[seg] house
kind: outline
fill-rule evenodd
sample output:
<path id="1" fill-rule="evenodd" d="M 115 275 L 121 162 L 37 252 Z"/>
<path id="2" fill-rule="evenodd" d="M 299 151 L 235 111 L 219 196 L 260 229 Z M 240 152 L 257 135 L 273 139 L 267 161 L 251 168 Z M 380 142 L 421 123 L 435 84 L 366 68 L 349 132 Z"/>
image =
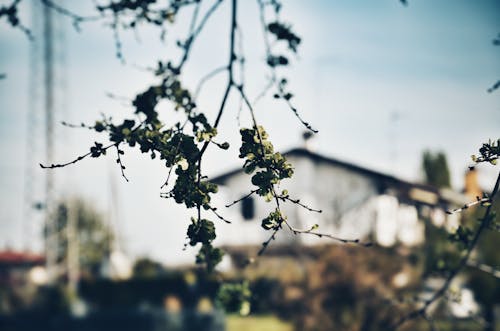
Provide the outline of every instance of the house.
<path id="1" fill-rule="evenodd" d="M 294 168 L 294 178 L 281 182 L 279 191 L 286 189 L 292 198 L 314 209 L 321 209 L 322 213 L 314 213 L 294 203 L 282 203 L 281 208 L 290 224 L 295 228 L 310 229 L 315 224 L 319 225 L 318 231 L 345 239 L 358 239 L 362 242 L 371 242 L 388 249 L 372 250 L 359 250 L 354 247 L 339 247 L 329 238 L 303 234 L 294 235 L 285 226 L 262 256 L 247 264 L 272 233 L 261 228 L 261 220 L 275 208 L 274 202 L 266 203 L 263 198 L 252 195 L 224 210 L 223 215 L 233 223 L 217 223 L 217 246 L 223 246 L 228 255 L 223 264 L 226 271 L 234 270 L 252 279 L 278 279 L 283 289 L 282 294 L 286 302 L 296 303 L 307 299 L 322 282 L 322 277 L 334 277 L 326 274 L 319 276 L 325 257 L 332 253 L 341 261 L 356 261 L 358 268 L 351 269 L 343 263 L 337 265 L 335 274 L 345 272 L 366 286 L 373 286 L 378 297 L 391 298 L 402 288 L 416 286 L 422 281 L 422 268 L 416 266 L 412 248 L 424 243 L 427 225 L 443 227 L 450 231 L 458 227 L 461 214 L 445 212 L 465 205 L 477 191 L 475 173 L 467 173 L 466 178 L 466 192 L 462 194 L 449 189 L 439 189 L 433 186 L 411 182 L 357 165 L 319 154 L 305 148 L 297 148 L 283 153 Z M 250 176 L 240 168 L 210 179 L 219 185 L 219 201 L 213 201 L 220 209 L 229 202 L 240 200 L 255 189 L 250 180 Z M 387 261 L 388 257 L 392 260 L 391 266 L 394 270 L 377 269 L 368 267 L 367 260 Z M 474 309 L 474 303 L 465 303 L 459 307 L 451 307 L 454 315 L 457 309 Z M 370 285 L 365 284 L 375 279 L 379 280 Z M 320 277 L 317 285 L 311 281 Z M 312 286 L 308 293 L 307 286 Z"/>
<path id="2" fill-rule="evenodd" d="M 28 307 L 32 304 L 36 293 L 36 282 L 44 273 L 43 267 L 45 260 L 43 256 L 29 252 L 15 251 L 10 249 L 0 250 L 0 316 L 6 314 L 10 314 Z M 0 320 L 0 330 L 2 323 Z"/>
<path id="3" fill-rule="evenodd" d="M 9 249 L 0 251 L 0 287 L 6 287 L 23 286 L 27 281 L 32 281 L 30 272 L 37 270 L 36 268 L 44 265 L 45 261 L 44 257 L 38 254 L 27 252 L 16 251 Z"/>
<path id="4" fill-rule="evenodd" d="M 311 208 L 322 209 L 322 213 L 311 212 L 295 204 L 283 203 L 282 208 L 292 226 L 302 229 L 309 229 L 315 224 L 319 225 L 318 231 L 331 234 L 341 238 L 371 241 L 386 247 L 402 244 L 406 246 L 413 246 L 422 243 L 424 239 L 424 219 L 431 219 L 435 225 L 453 228 L 458 225 L 458 216 L 454 214 L 448 215 L 445 211 L 462 205 L 468 200 L 466 196 L 448 189 L 441 189 L 431 186 L 407 181 L 360 166 L 318 154 L 307 149 L 297 148 L 289 151 L 284 154 L 294 167 L 294 175 L 292 179 L 283 181 L 279 189 L 287 189 L 293 199 L 298 199 Z M 271 203 L 267 203 L 258 196 L 251 196 L 224 210 L 224 214 L 233 224 L 218 224 L 218 245 L 230 246 L 259 245 L 269 238 L 269 232 L 261 228 L 260 222 L 275 206 Z M 211 179 L 218 184 L 221 200 L 216 202 L 221 207 L 229 202 L 240 199 L 254 189 L 249 176 L 240 168 Z M 329 239 L 305 234 L 294 235 L 285 229 L 278 233 L 275 244 L 287 245 L 291 244 L 314 245 L 327 243 Z"/>

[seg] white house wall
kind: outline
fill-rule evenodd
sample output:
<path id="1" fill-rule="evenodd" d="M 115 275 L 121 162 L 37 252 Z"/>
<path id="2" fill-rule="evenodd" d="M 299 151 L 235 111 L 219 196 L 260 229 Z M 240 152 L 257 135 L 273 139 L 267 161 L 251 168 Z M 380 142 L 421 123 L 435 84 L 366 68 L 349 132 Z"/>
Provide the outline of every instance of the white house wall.
<path id="1" fill-rule="evenodd" d="M 287 157 L 294 167 L 294 175 L 292 179 L 284 180 L 279 190 L 287 189 L 292 199 L 298 199 L 309 207 L 324 211 L 318 214 L 291 203 L 281 203 L 281 208 L 291 225 L 299 229 L 309 229 L 315 224 L 319 225 L 318 231 L 331 234 L 340 238 L 365 240 L 369 237 L 384 246 L 391 246 L 399 242 L 409 246 L 421 244 L 424 239 L 424 224 L 419 218 L 419 213 L 414 205 L 403 203 L 394 195 L 397 191 L 393 189 L 391 193 L 379 192 L 380 176 L 362 173 L 352 168 L 325 161 L 315 161 L 310 157 L 292 154 Z M 220 194 L 214 196 L 214 204 L 222 215 L 233 222 L 228 225 L 221 221 L 216 223 L 218 236 L 215 244 L 224 245 L 258 245 L 267 240 L 272 233 L 261 228 L 261 220 L 275 208 L 274 202 L 267 203 L 260 197 L 254 195 L 255 208 L 254 219 L 246 221 L 242 216 L 240 203 L 226 209 L 225 205 L 246 195 L 255 188 L 251 183 L 251 176 L 242 172 L 226 177 L 224 185 L 219 186 Z M 448 230 L 458 227 L 458 217 L 454 215 L 446 215 L 440 207 L 421 206 L 420 214 L 424 217 L 429 217 L 436 226 L 443 226 Z M 283 244 L 297 242 L 308 245 L 324 243 L 332 239 L 304 234 L 294 235 L 284 227 L 283 231 L 278 232 L 276 242 Z"/>
<path id="2" fill-rule="evenodd" d="M 319 226 L 319 231 L 350 239 L 360 239 L 365 237 L 372 229 L 374 218 L 373 208 L 371 200 L 378 195 L 375 182 L 368 177 L 357 173 L 345 168 L 322 162 L 314 163 L 311 159 L 290 157 L 289 159 L 295 167 L 295 178 L 306 182 L 305 183 L 295 182 L 290 185 L 289 192 L 299 194 L 302 201 L 314 208 L 322 209 L 323 213 L 315 215 L 298 206 L 294 206 L 297 225 L 303 228 L 309 228 L 316 222 Z M 302 242 L 311 244 L 330 240 L 325 238 L 320 239 L 309 236 L 301 236 Z"/>
<path id="3" fill-rule="evenodd" d="M 297 205 L 289 203 L 282 204 L 282 208 L 292 226 L 304 229 L 310 228 L 313 224 L 318 224 L 320 231 L 352 239 L 365 237 L 373 228 L 376 214 L 376 207 L 372 200 L 378 195 L 375 183 L 370 178 L 353 172 L 347 169 L 324 163 L 315 163 L 307 158 L 297 158 L 290 155 L 289 160 L 294 165 L 295 173 L 292 179 L 284 181 L 279 189 L 287 189 L 293 199 L 298 198 L 310 207 L 324 210 L 321 214 L 308 211 Z M 223 215 L 232 221 L 232 224 L 217 223 L 218 235 L 217 244 L 226 245 L 260 244 L 268 238 L 271 233 L 260 227 L 261 220 L 274 208 L 274 204 L 264 202 L 260 197 L 255 197 L 255 218 L 251 220 L 244 220 L 241 213 L 241 205 L 237 204 L 229 208 L 225 208 L 223 204 L 239 199 L 250 192 L 254 187 L 250 182 L 250 176 L 243 173 L 239 173 L 227 179 L 225 185 L 220 187 L 220 201 L 214 201 Z M 307 244 L 326 242 L 325 238 L 320 239 L 309 235 L 295 236 L 286 231 L 280 231 L 276 241 L 282 243 L 289 243 L 297 241 Z"/>

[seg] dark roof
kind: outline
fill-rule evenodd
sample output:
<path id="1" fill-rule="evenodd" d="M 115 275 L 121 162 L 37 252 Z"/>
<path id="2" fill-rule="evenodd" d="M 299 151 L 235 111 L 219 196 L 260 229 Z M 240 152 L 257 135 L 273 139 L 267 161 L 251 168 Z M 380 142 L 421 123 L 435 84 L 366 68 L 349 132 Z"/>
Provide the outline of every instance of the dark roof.
<path id="1" fill-rule="evenodd" d="M 412 188 L 436 194 L 439 198 L 439 203 L 447 203 L 451 201 L 442 197 L 439 189 L 433 186 L 419 183 L 414 183 L 397 178 L 393 176 L 376 171 L 353 164 L 312 152 L 312 151 L 302 148 L 295 148 L 283 153 L 284 156 L 289 157 L 300 157 L 307 158 L 318 163 L 325 163 L 334 166 L 344 168 L 351 171 L 374 179 L 381 186 L 381 190 L 389 188 L 397 189 L 399 197 L 405 197 L 411 200 L 415 200 L 409 197 L 409 192 Z M 238 168 L 217 176 L 211 179 L 211 181 L 217 184 L 223 184 L 230 178 L 240 173 L 244 172 L 242 168 Z"/>
<path id="2" fill-rule="evenodd" d="M 9 265 L 28 264 L 32 265 L 43 264 L 45 260 L 43 256 L 38 254 L 27 252 L 20 252 L 9 250 L 0 251 L 0 265 Z"/>

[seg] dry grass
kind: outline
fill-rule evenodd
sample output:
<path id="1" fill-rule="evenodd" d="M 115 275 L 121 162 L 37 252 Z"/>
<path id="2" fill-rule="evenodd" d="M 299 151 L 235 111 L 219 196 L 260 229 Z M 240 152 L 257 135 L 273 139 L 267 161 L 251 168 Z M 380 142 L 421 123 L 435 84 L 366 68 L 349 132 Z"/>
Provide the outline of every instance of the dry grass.
<path id="1" fill-rule="evenodd" d="M 259 316 L 250 316 L 244 317 L 237 315 L 229 315 L 226 320 L 227 326 L 226 331 L 256 331 L 254 330 L 262 331 L 292 331 L 293 327 L 291 323 L 284 322 L 276 317 L 271 315 Z"/>

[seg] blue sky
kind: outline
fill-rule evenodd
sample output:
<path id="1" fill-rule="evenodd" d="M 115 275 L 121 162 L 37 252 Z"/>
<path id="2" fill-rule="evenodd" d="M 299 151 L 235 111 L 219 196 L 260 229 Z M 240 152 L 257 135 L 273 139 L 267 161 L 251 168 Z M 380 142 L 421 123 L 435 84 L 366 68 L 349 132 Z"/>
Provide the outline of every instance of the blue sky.
<path id="1" fill-rule="evenodd" d="M 282 16 L 303 39 L 298 55 L 286 72 L 295 95 L 294 101 L 305 118 L 320 131 L 314 142 L 318 152 L 411 180 L 421 180 L 420 159 L 423 149 L 444 150 L 447 154 L 456 190 L 461 188 L 463 173 L 469 163 L 469 157 L 484 140 L 500 137 L 500 92 L 489 94 L 485 90 L 500 77 L 500 47 L 493 46 L 492 40 L 500 31 L 500 2 L 492 0 L 465 0 L 411 1 L 407 8 L 395 0 L 367 1 L 356 0 L 308 1 L 284 1 Z M 78 166 L 57 170 L 56 177 L 59 196 L 82 195 L 105 212 L 110 209 L 110 182 L 116 182 L 120 207 L 118 225 L 129 252 L 134 256 L 149 254 L 168 263 L 187 258 L 192 253 L 181 251 L 187 222 L 182 208 L 159 198 L 159 187 L 166 174 L 162 166 L 142 158 L 132 150 L 125 157 L 130 184 L 122 181 L 112 159 L 86 160 Z M 98 23 L 84 24 L 80 33 L 74 31 L 68 21 L 63 19 L 66 43 L 66 81 L 63 85 L 64 105 L 57 114 L 57 119 L 72 122 L 93 122 L 103 112 L 118 119 L 131 113 L 131 108 L 116 100 L 106 97 L 105 92 L 131 97 L 155 81 L 150 74 L 136 67 L 153 66 L 158 59 L 177 54 L 172 44 L 159 44 L 158 30 L 142 29 L 136 34 L 123 33 L 125 66 L 116 59 L 111 32 Z M 26 111 L 28 103 L 29 51 L 29 43 L 23 35 L 2 22 L 0 26 L 0 72 L 7 72 L 8 78 L 0 81 L 0 147 L 3 156 L 0 160 L 0 246 L 41 246 L 35 235 L 41 220 L 36 214 L 30 222 L 23 220 L 23 201 L 26 161 L 34 161 L 33 196 L 42 197 L 43 171 L 35 166 L 43 159 L 43 116 L 38 117 L 36 154 L 26 158 Z M 195 47 L 185 75 L 188 86 L 194 87 L 198 78 L 226 61 L 227 46 L 228 6 L 223 4 Z M 239 15 L 243 29 L 244 47 L 247 58 L 246 80 L 249 94 L 256 95 L 264 83 L 263 49 L 255 2 L 245 1 L 241 3 Z M 267 128 L 276 147 L 281 150 L 301 145 L 301 125 L 283 105 L 272 100 L 259 102 L 256 110 L 262 124 Z M 213 175 L 238 166 L 236 116 L 239 101 L 233 97 L 221 124 L 221 137 L 234 143 L 228 153 L 212 152 L 207 161 L 206 172 Z M 87 132 L 57 126 L 57 157 L 63 161 L 85 151 L 98 137 Z M 199 106 L 213 116 L 222 92 L 223 76 L 213 80 L 200 94 Z M 482 171 L 482 182 L 487 183 L 495 174 L 495 169 L 487 168 Z M 74 9 L 82 13 L 90 10 L 80 3 Z M 185 30 L 180 26 L 169 32 L 169 37 Z M 25 227 L 32 228 L 30 236 L 22 233 Z M 24 19 L 29 20 L 29 12 L 24 11 Z"/>

